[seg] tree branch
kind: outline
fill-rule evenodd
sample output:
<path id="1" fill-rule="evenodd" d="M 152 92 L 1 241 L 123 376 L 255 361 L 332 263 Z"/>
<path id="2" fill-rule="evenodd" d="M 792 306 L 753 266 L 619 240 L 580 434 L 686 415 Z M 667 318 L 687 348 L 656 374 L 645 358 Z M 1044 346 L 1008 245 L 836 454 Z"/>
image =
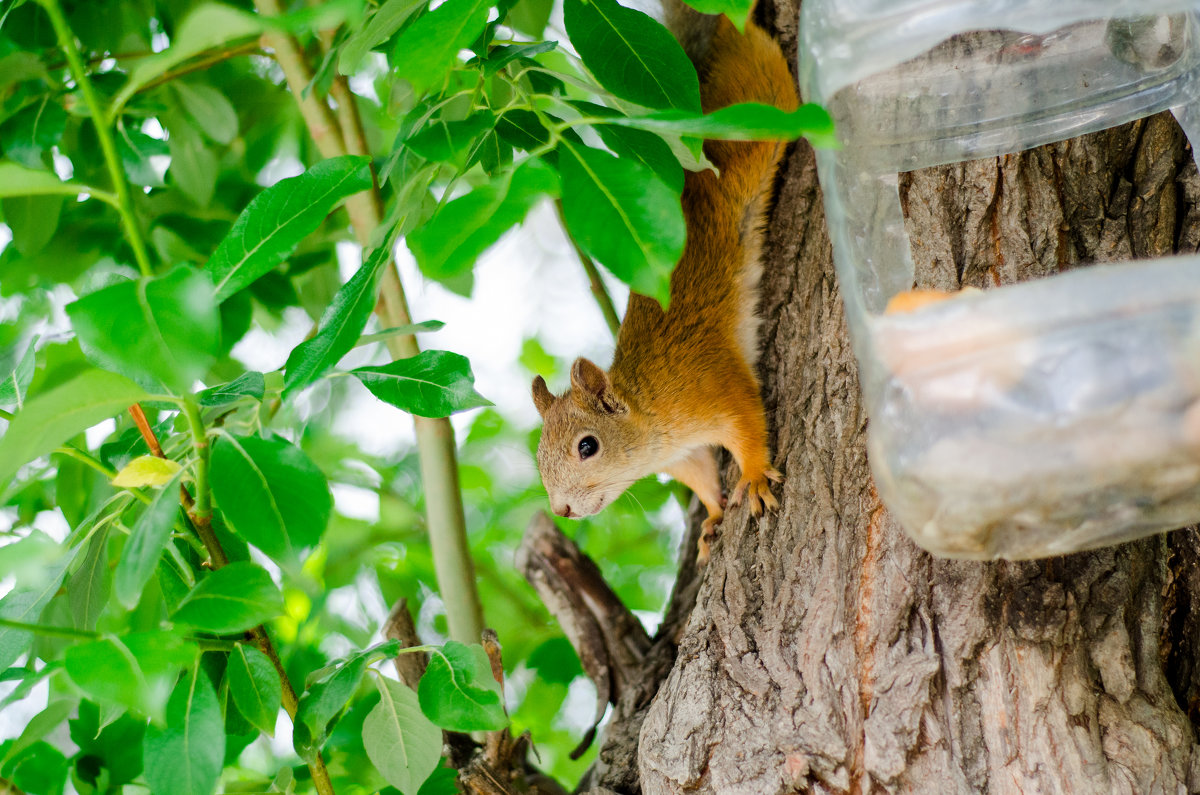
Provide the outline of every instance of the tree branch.
<path id="1" fill-rule="evenodd" d="M 194 498 L 181 485 L 181 498 L 197 536 L 201 539 L 209 556 L 209 562 L 214 570 L 227 565 L 229 560 L 212 528 L 211 521 L 211 495 L 208 482 L 209 443 L 199 408 L 193 397 L 188 396 L 183 403 L 183 413 L 187 419 L 197 457 L 196 482 L 196 494 Z M 298 709 L 298 696 L 264 626 L 260 625 L 248 631 L 247 635 L 269 659 L 280 678 L 282 686 L 282 703 L 293 723 Z M 166 457 L 139 404 L 135 404 L 129 410 L 136 424 L 152 453 L 161 459 Z M 332 782 L 320 751 L 308 765 L 319 795 L 334 795 Z"/>

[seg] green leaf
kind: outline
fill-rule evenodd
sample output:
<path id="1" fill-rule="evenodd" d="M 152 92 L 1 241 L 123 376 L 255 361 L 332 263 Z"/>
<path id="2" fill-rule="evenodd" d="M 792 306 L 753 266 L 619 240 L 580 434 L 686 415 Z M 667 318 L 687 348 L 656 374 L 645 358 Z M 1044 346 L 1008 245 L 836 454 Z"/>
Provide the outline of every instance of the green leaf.
<path id="1" fill-rule="evenodd" d="M 208 795 L 215 791 L 224 762 L 226 738 L 219 703 L 208 676 L 196 665 L 179 682 L 172 693 L 168 706 L 165 728 L 152 725 L 146 731 L 144 743 L 145 778 L 152 792 L 176 795 Z"/>
<path id="2" fill-rule="evenodd" d="M 293 349 L 285 365 L 284 399 L 289 399 L 302 389 L 315 381 L 355 346 L 374 308 L 380 275 L 391 257 L 391 238 L 387 242 L 373 250 L 358 271 L 337 292 L 323 313 L 316 334 Z"/>
<path id="3" fill-rule="evenodd" d="M 238 117 L 233 105 L 220 90 L 206 84 L 180 81 L 174 81 L 172 85 L 183 108 L 201 130 L 214 142 L 227 145 L 236 137 L 238 130 Z"/>
<path id="4" fill-rule="evenodd" d="M 41 252 L 53 237 L 57 230 L 64 201 L 61 196 L 20 196 L 0 200 L 0 206 L 6 223 L 12 231 L 14 245 L 21 254 L 30 257 Z"/>
<path id="5" fill-rule="evenodd" d="M 554 50 L 558 46 L 556 41 L 540 41 L 535 43 L 506 45 L 491 48 L 487 53 L 487 57 L 483 64 L 483 71 L 485 76 L 491 76 L 514 60 L 532 58 L 537 55 Z M 549 9 L 551 5 L 547 4 L 544 8 Z M 518 7 L 524 4 L 518 3 Z"/>
<path id="6" fill-rule="evenodd" d="M 173 621 L 204 631 L 222 634 L 242 631 L 252 628 L 280 615 L 285 611 L 282 596 L 267 572 L 256 564 L 235 561 L 209 574 L 186 596 L 172 616 Z"/>
<path id="7" fill-rule="evenodd" d="M 180 669 L 196 660 L 196 646 L 171 633 L 153 632 L 116 637 L 112 636 L 68 647 L 63 666 L 73 682 L 97 702 L 131 709 L 140 714 L 159 718 Z"/>
<path id="8" fill-rule="evenodd" d="M 22 465 L 53 450 L 69 438 L 126 409 L 133 403 L 146 397 L 145 391 L 124 377 L 99 370 L 87 370 L 68 382 L 48 392 L 33 396 L 15 417 L 0 440 L 0 486 L 5 485 Z"/>
<path id="9" fill-rule="evenodd" d="M 439 118 L 432 120 L 404 141 L 405 145 L 427 160 L 450 163 L 460 169 L 464 168 L 479 138 L 495 127 L 496 117 L 491 111 L 484 109 L 455 122 Z"/>
<path id="10" fill-rule="evenodd" d="M 677 194 L 682 192 L 684 181 L 683 169 L 670 147 L 661 137 L 648 131 L 606 124 L 597 124 L 593 127 L 608 148 L 621 159 L 638 161 L 656 174 Z M 585 114 L 598 118 L 624 118 L 623 114 L 613 109 L 589 102 L 575 101 L 573 105 Z"/>
<path id="11" fill-rule="evenodd" d="M 238 643 L 230 654 L 226 672 L 230 693 L 239 711 L 250 723 L 269 735 L 273 736 L 281 704 L 282 690 L 280 677 L 268 657 L 258 649 L 243 643 Z"/>
<path id="12" fill-rule="evenodd" d="M 820 106 L 810 103 L 788 112 L 774 106 L 760 103 L 743 103 L 725 107 L 704 115 L 682 111 L 664 111 L 633 117 L 613 116 L 604 120 L 609 124 L 631 127 L 663 134 L 675 134 L 725 140 L 791 140 L 802 135 L 824 145 L 833 140 L 833 122 L 828 113 Z"/>
<path id="13" fill-rule="evenodd" d="M 227 522 L 241 536 L 280 563 L 291 561 L 295 549 L 316 546 L 324 532 L 332 509 L 332 498 L 324 475 L 300 448 L 284 440 L 222 435 L 217 440 L 212 452 L 211 477 L 213 494 Z"/>
<path id="14" fill-rule="evenodd" d="M 61 141 L 67 120 L 67 112 L 48 96 L 30 104 L 4 121 L 0 128 L 0 146 L 8 158 L 31 169 L 42 169 L 46 167 L 44 154 Z"/>
<path id="15" fill-rule="evenodd" d="M 44 741 L 37 741 L 29 746 L 25 751 L 9 761 L 0 769 L 0 773 L 12 786 L 8 791 L 39 793 L 39 795 L 61 795 L 64 789 L 68 771 L 67 759 L 63 753 Z"/>
<path id="16" fill-rule="evenodd" d="M 67 311 L 85 353 L 96 364 L 130 377 L 150 389 L 187 393 L 195 381 L 203 376 L 214 359 L 219 345 L 219 317 L 211 283 L 205 275 L 187 266 L 179 266 L 162 276 L 122 282 L 92 293 L 67 306 Z"/>
<path id="17" fill-rule="evenodd" d="M 170 152 L 166 141 L 154 138 L 139 131 L 122 128 L 118 129 L 115 140 L 117 150 L 121 158 L 124 170 L 130 182 L 136 185 L 150 187 L 164 187 L 163 174 L 165 170 L 153 163 L 151 158 L 166 156 Z"/>
<path id="18" fill-rule="evenodd" d="M 233 40 L 259 35 L 264 28 L 262 18 L 219 3 L 207 3 L 193 10 L 181 23 L 172 38 L 170 47 L 154 55 L 137 60 L 130 70 L 127 82 L 113 99 L 111 112 L 115 117 L 137 91 L 179 64 L 206 50 L 213 49 Z"/>
<path id="19" fill-rule="evenodd" d="M 72 573 L 67 581 L 67 595 L 75 627 L 87 631 L 94 630 L 100 615 L 107 603 L 111 587 L 111 573 L 108 566 L 108 527 L 106 526 L 93 534 L 86 547 L 78 568 Z"/>
<path id="20" fill-rule="evenodd" d="M 216 407 L 228 405 L 248 396 L 261 402 L 265 393 L 265 379 L 262 373 L 255 371 L 247 371 L 231 382 L 206 389 L 198 393 L 196 397 L 200 405 L 204 407 Z"/>
<path id="21" fill-rule="evenodd" d="M 446 71 L 457 63 L 459 51 L 469 46 L 483 32 L 487 23 L 489 7 L 493 4 L 488 0 L 446 0 L 441 5 L 416 20 L 397 39 L 394 51 L 397 76 L 410 82 L 419 94 L 438 82 Z"/>
<path id="22" fill-rule="evenodd" d="M 302 175 L 281 180 L 255 197 L 241 214 L 205 266 L 215 284 L 218 303 L 223 301 L 280 264 L 302 239 L 317 229 L 331 211 L 345 198 L 372 187 L 367 156 L 346 155 L 317 163 Z"/>
<path id="23" fill-rule="evenodd" d="M 637 163 L 619 159 L 599 150 L 565 141 L 559 149 L 563 194 L 563 214 L 569 231 L 581 248 L 634 290 L 658 300 L 665 308 L 669 299 L 669 275 L 682 254 L 685 238 L 685 227 L 678 195 L 646 168 Z"/>
<path id="24" fill-rule="evenodd" d="M 215 190 L 220 165 L 215 154 L 206 147 L 200 135 L 186 122 L 177 110 L 164 115 L 163 122 L 170 132 L 168 146 L 171 158 L 168 174 L 185 194 L 201 207 L 206 207 L 210 204 Z"/>
<path id="25" fill-rule="evenodd" d="M 543 37 L 554 3 L 550 0 L 519 0 L 509 12 L 506 22 L 531 38 L 538 39 Z"/>
<path id="26" fill-rule="evenodd" d="M 29 169 L 15 163 L 0 162 L 0 198 L 31 195 L 58 195 L 75 197 L 83 193 L 87 193 L 103 199 L 114 205 L 116 201 L 114 195 L 99 191 L 77 182 L 63 182 L 53 172 Z"/>
<path id="27" fill-rule="evenodd" d="M 18 412 L 23 408 L 25 395 L 33 379 L 35 368 L 35 351 L 38 337 L 34 337 L 29 343 L 23 355 L 11 369 L 7 369 L 0 383 L 0 405 L 16 405 Z"/>
<path id="28" fill-rule="evenodd" d="M 98 702 L 119 704 L 143 713 L 150 711 L 150 705 L 146 703 L 146 681 L 137 659 L 120 638 L 107 637 L 98 640 L 69 647 L 66 652 L 64 663 L 68 674 L 77 686 Z"/>
<path id="29" fill-rule="evenodd" d="M 664 27 L 643 12 L 621 6 L 614 0 L 564 0 L 564 21 L 569 36 L 588 69 L 607 90 L 626 100 L 655 109 L 674 108 L 699 112 L 700 106 L 699 84 L 694 67 L 672 34 Z"/>
<path id="30" fill-rule="evenodd" d="M 341 45 L 338 63 L 338 72 L 343 75 L 350 75 L 355 73 L 368 52 L 391 38 L 414 12 L 426 4 L 424 0 L 387 0 L 369 19 Z"/>
<path id="31" fill-rule="evenodd" d="M 314 685 L 300 698 L 293 729 L 293 743 L 295 751 L 305 760 L 312 760 L 320 750 L 341 713 L 358 686 L 367 664 L 367 656 L 361 654 L 355 656 L 339 667 L 326 679 Z"/>
<path id="32" fill-rule="evenodd" d="M 724 13 L 740 32 L 744 33 L 746 23 L 754 4 L 754 0 L 686 0 L 687 4 L 701 13 L 714 15 Z"/>
<path id="33" fill-rule="evenodd" d="M 142 591 L 152 575 L 170 538 L 173 525 L 178 513 L 180 502 L 176 479 L 165 485 L 154 497 L 138 518 L 124 547 L 114 574 L 114 588 L 117 601 L 128 609 L 133 609 L 141 598 Z"/>
<path id="34" fill-rule="evenodd" d="M 444 417 L 456 412 L 493 404 L 474 390 L 474 378 L 467 358 L 455 353 L 435 350 L 426 350 L 414 357 L 397 360 L 387 365 L 362 367 L 351 371 L 376 397 L 391 405 L 418 416 L 434 418 Z"/>
<path id="35" fill-rule="evenodd" d="M 509 145 L 529 151 L 548 143 L 550 139 L 549 133 L 543 125 L 540 117 L 532 111 L 518 108 L 506 111 L 498 117 L 496 125 L 496 133 Z"/>
<path id="36" fill-rule="evenodd" d="M 417 791 L 417 795 L 461 795 L 462 791 L 457 784 L 457 771 L 444 765 L 439 765 Z"/>
<path id="37" fill-rule="evenodd" d="M 406 237 L 406 242 L 426 276 L 444 282 L 450 281 L 471 269 L 480 255 L 515 224 L 521 221 L 536 202 L 544 195 L 556 195 L 558 191 L 556 175 L 543 161 L 531 157 L 515 168 L 507 178 L 489 182 L 447 203 L 425 224 Z"/>
<path id="38" fill-rule="evenodd" d="M 355 347 L 357 347 L 381 341 L 394 336 L 405 335 L 414 335 L 420 333 L 438 331 L 446 325 L 443 321 L 429 320 L 385 329 L 378 332 L 360 337 Z"/>
<path id="39" fill-rule="evenodd" d="M 455 731 L 488 731 L 503 728 L 508 722 L 502 701 L 500 684 L 493 678 L 488 659 L 482 647 L 476 644 L 467 645 L 451 640 L 442 649 L 431 654 L 428 666 L 419 683 L 418 692 L 421 709 L 432 721 L 443 728 Z"/>
<path id="40" fill-rule="evenodd" d="M 362 731 L 363 744 L 369 758 L 387 782 L 402 792 L 415 792 L 438 766 L 442 747 L 442 732 L 422 712 L 416 694 L 407 686 L 382 676 L 376 676 L 376 683 L 381 699 L 364 720 Z"/>
<path id="41" fill-rule="evenodd" d="M 22 732 L 10 746 L 0 762 L 0 767 L 62 724 L 75 709 L 76 701 L 72 699 L 59 699 L 48 704 L 46 708 L 29 720 Z"/>
<path id="42" fill-rule="evenodd" d="M 70 738 L 80 748 L 79 757 L 89 756 L 98 766 L 80 765 L 75 770 L 85 782 L 96 785 L 100 776 L 106 776 L 110 785 L 115 786 L 130 782 L 142 774 L 143 766 L 143 746 L 145 723 L 127 713 L 116 720 L 102 727 L 99 707 L 90 700 L 79 701 L 78 716 L 70 721 Z"/>

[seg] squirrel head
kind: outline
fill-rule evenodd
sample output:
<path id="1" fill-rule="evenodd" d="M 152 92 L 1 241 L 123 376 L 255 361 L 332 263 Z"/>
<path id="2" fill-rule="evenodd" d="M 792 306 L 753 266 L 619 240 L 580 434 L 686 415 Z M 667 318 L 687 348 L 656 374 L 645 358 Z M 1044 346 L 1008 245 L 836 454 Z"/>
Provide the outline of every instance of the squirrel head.
<path id="1" fill-rule="evenodd" d="M 633 482 L 649 471 L 639 459 L 646 454 L 644 433 L 633 418 L 628 401 L 615 389 L 607 373 L 588 359 L 578 358 L 571 368 L 571 388 L 563 395 L 555 398 L 541 376 L 535 377 L 532 386 L 533 401 L 544 423 L 537 453 L 538 466 L 554 512 L 560 516 L 576 518 L 594 514 L 615 500 Z"/>

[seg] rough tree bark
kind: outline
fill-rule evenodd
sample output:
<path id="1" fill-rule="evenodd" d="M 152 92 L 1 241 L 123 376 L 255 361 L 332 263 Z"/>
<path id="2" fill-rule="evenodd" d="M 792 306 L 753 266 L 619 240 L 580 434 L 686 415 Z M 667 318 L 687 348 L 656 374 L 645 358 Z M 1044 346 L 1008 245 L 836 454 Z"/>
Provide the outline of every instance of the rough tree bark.
<path id="1" fill-rule="evenodd" d="M 602 743 L 600 762 L 584 786 L 629 793 L 922 792 L 1200 792 L 1200 665 L 1200 536 L 1195 527 L 1104 550 L 1036 562 L 983 564 L 935 559 L 911 543 L 875 496 L 864 450 L 867 426 L 832 263 L 812 152 L 801 143 L 791 150 L 782 174 L 766 251 L 762 372 L 777 465 L 786 473 L 780 513 L 756 522 L 742 509 L 728 512 L 690 614 L 667 628 L 646 659 L 643 683 L 625 691 Z M 1195 251 L 1200 240 L 1200 183 L 1185 139 L 1169 114 L 1016 155 L 904 174 L 901 188 L 921 284 L 946 288 L 1001 285 L 1095 262 Z M 795 53 L 797 0 L 759 3 L 758 16 Z M 669 669 L 672 635 L 678 635 L 678 653 Z"/>

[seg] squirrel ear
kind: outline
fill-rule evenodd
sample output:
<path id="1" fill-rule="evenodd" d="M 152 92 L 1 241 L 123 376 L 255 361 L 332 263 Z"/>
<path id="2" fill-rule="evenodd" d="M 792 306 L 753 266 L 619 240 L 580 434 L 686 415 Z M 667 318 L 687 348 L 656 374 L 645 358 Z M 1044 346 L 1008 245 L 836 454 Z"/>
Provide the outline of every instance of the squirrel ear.
<path id="1" fill-rule="evenodd" d="M 629 408 L 616 394 L 606 373 L 591 361 L 581 357 L 574 362 L 571 371 L 571 384 L 575 393 L 585 404 L 605 413 L 614 414 L 625 414 Z"/>
<path id="2" fill-rule="evenodd" d="M 533 379 L 532 386 L 532 396 L 534 404 L 539 414 L 544 416 L 546 412 L 553 403 L 554 397 L 548 388 L 544 380 L 541 376 L 537 376 Z"/>

